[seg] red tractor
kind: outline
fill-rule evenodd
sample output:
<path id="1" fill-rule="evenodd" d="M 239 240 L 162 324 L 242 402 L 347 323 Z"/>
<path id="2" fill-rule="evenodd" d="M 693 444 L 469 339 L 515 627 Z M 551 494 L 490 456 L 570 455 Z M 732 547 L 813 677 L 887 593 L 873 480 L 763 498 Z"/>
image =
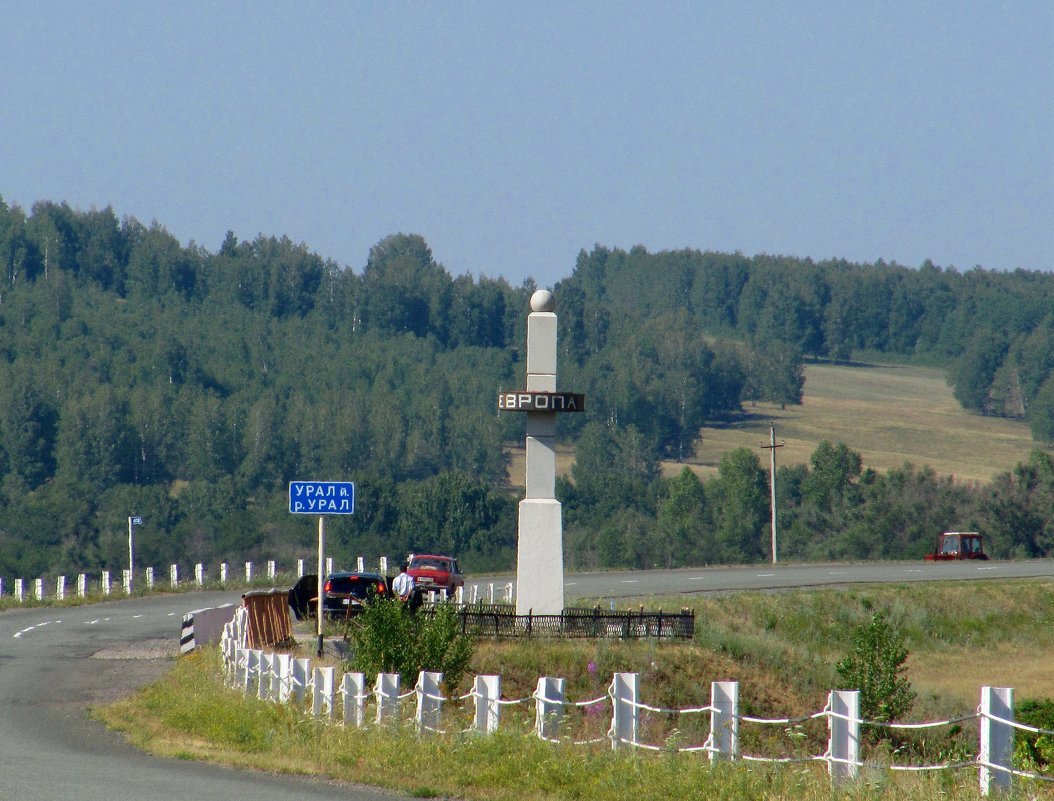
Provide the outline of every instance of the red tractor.
<path id="1" fill-rule="evenodd" d="M 989 556 L 984 553 L 982 537 L 978 532 L 944 532 L 939 537 L 935 551 L 925 555 L 925 559 L 931 561 L 978 560 L 989 560 Z"/>

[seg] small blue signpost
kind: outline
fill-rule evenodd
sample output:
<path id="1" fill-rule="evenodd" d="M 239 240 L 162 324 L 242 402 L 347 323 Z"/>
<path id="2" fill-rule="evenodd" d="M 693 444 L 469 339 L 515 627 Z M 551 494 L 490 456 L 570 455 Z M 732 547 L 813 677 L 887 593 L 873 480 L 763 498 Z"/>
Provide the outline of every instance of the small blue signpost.
<path id="1" fill-rule="evenodd" d="M 319 515 L 318 530 L 318 559 L 317 568 L 318 580 L 316 610 L 318 645 L 318 657 L 323 655 L 323 643 L 322 622 L 324 606 L 324 547 L 325 535 L 324 514 L 352 514 L 354 510 L 354 482 L 291 481 L 289 485 L 289 512 L 296 514 L 315 514 Z"/>

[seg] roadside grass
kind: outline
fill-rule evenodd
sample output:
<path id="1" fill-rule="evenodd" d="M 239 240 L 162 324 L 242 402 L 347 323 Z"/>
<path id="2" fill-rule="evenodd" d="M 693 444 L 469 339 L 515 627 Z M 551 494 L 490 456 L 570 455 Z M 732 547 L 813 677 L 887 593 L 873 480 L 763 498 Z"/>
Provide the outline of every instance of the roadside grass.
<path id="1" fill-rule="evenodd" d="M 686 794 L 726 799 L 976 799 L 978 773 L 970 769 L 917 775 L 867 769 L 859 781 L 833 791 L 822 764 L 772 766 L 745 762 L 713 765 L 700 753 L 675 753 L 673 746 L 701 745 L 708 732 L 708 716 L 644 712 L 640 740 L 664 747 L 660 753 L 612 751 L 604 739 L 610 712 L 602 705 L 567 710 L 561 732 L 566 739 L 601 739 L 593 745 L 547 744 L 532 736 L 533 706 L 527 701 L 502 708 L 500 734 L 486 737 L 466 733 L 472 714 L 470 702 L 445 704 L 441 735 L 418 736 L 409 724 L 360 730 L 318 724 L 292 708 L 258 701 L 223 686 L 217 650 L 206 649 L 178 660 L 168 677 L 113 705 L 93 709 L 93 715 L 125 733 L 134 744 L 158 754 L 278 772 L 322 775 L 335 780 L 385 787 L 411 796 L 477 799 L 625 799 Z M 742 714 L 768 718 L 801 716 L 820 710 L 837 680 L 834 665 L 850 648 L 852 628 L 878 609 L 888 610 L 909 648 L 908 677 L 920 695 L 906 721 L 954 718 L 975 711 L 981 685 L 1013 686 L 1017 702 L 1054 696 L 1049 663 L 1054 644 L 1054 581 L 1023 580 L 1006 582 L 944 582 L 927 585 L 878 585 L 861 588 L 645 599 L 648 606 L 688 604 L 697 614 L 696 638 L 680 642 L 588 640 L 479 641 L 460 695 L 470 689 L 471 675 L 499 674 L 504 699 L 527 699 L 540 676 L 564 677 L 571 702 L 603 698 L 614 671 L 639 672 L 644 703 L 668 709 L 706 705 L 712 680 L 739 680 Z M 864 756 L 871 764 L 928 764 L 971 757 L 976 750 L 976 721 L 896 738 L 892 744 L 869 747 Z M 807 757 L 824 752 L 827 733 L 822 720 L 795 726 L 741 725 L 741 750 L 750 755 Z M 1033 799 L 1046 789 L 1019 781 Z M 403 718 L 413 717 L 409 701 Z"/>

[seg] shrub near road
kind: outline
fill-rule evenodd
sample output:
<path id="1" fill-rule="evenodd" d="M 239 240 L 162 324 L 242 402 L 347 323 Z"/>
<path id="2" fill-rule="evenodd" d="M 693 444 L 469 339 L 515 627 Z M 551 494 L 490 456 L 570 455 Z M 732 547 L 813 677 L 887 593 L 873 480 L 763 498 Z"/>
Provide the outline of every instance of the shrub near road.
<path id="1" fill-rule="evenodd" d="M 1018 704 L 1047 695 L 1054 686 L 1054 668 L 1048 656 L 1054 646 L 1054 583 L 1043 581 L 957 583 L 744 595 L 691 599 L 699 620 L 704 620 L 693 643 L 575 641 L 479 642 L 458 692 L 466 692 L 471 674 L 501 674 L 506 698 L 526 697 L 541 674 L 566 677 L 568 698 L 577 700 L 602 694 L 614 671 L 639 671 L 646 703 L 681 708 L 707 701 L 710 680 L 738 679 L 743 714 L 768 717 L 793 716 L 821 709 L 827 691 L 838 682 L 834 664 L 852 650 L 854 628 L 871 620 L 876 610 L 887 610 L 910 653 L 908 676 L 919 695 L 909 714 L 910 722 L 947 718 L 975 711 L 980 685 L 1013 686 Z M 208 652 L 179 662 L 169 678 L 119 704 L 95 712 L 151 751 L 265 769 L 319 774 L 423 796 L 453 796 L 474 799 L 628 799 L 683 795 L 686 788 L 704 788 L 712 797 L 730 799 L 830 799 L 832 790 L 822 767 L 811 765 L 769 767 L 741 762 L 712 769 L 700 754 L 613 754 L 605 743 L 590 747 L 552 746 L 529 735 L 534 711 L 512 707 L 502 713 L 502 731 L 497 737 L 418 737 L 409 730 L 316 728 L 285 708 L 248 699 L 221 686 L 217 656 Z M 909 801 L 977 798 L 976 770 L 924 775 L 877 772 L 846 790 L 846 798 Z M 976 752 L 976 726 L 910 739 L 895 756 L 885 751 L 865 752 L 882 761 L 934 763 Z M 826 734 L 822 726 L 756 736 L 743 727 L 743 751 L 780 755 L 822 753 Z M 602 734 L 608 724 L 603 714 L 596 721 L 583 714 L 577 725 Z M 672 743 L 689 744 L 698 732 L 666 729 Z M 958 665 L 952 686 L 943 684 L 949 662 Z M 455 721 L 462 730 L 470 714 L 464 711 Z"/>

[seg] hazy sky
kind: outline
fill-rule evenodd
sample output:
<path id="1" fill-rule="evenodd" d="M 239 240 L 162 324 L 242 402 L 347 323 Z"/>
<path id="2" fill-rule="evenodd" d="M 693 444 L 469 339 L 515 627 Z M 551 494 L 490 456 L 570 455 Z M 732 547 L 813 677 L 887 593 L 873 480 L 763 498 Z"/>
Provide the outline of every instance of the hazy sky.
<path id="1" fill-rule="evenodd" d="M 36 200 L 66 201 L 80 210 L 107 206 L 216 252 L 228 229 L 242 239 L 281 234 L 359 272 L 375 242 L 394 232 L 420 233 L 451 274 L 504 276 L 516 286 L 529 275 L 546 287 L 571 274 L 580 249 L 642 245 L 652 251 L 683 248 L 919 264 L 927 258 L 944 267 L 1054 269 L 1054 1 L 980 2 L 555 2 L 72 2 L 26 2 L 6 10 L 0 34 L 0 197 L 29 211 Z"/>

